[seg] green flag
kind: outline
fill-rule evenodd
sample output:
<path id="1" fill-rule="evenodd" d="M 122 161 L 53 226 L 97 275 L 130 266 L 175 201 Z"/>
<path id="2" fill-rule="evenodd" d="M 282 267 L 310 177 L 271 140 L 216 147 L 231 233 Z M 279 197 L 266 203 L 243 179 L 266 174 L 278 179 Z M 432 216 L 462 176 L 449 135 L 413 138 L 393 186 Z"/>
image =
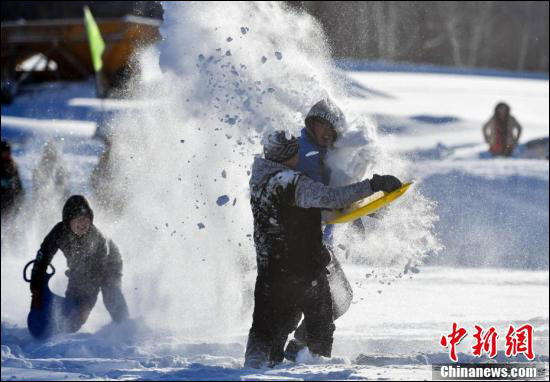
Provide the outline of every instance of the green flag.
<path id="1" fill-rule="evenodd" d="M 103 64 L 102 59 L 102 55 L 105 49 L 105 44 L 102 37 L 99 29 L 88 7 L 86 5 L 84 8 L 84 20 L 90 48 L 93 65 L 95 72 L 101 71 Z"/>

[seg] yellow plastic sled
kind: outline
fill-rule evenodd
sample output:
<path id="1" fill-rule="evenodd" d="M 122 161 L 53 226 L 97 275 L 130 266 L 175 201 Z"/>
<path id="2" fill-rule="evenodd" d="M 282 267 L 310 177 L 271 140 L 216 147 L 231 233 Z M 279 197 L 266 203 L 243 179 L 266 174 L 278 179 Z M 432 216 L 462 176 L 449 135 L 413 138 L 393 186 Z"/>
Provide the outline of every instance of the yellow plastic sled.
<path id="1" fill-rule="evenodd" d="M 327 223 L 330 224 L 334 224 L 345 223 L 373 213 L 397 199 L 407 191 L 412 184 L 412 182 L 404 184 L 401 188 L 389 193 L 383 192 L 383 196 L 379 197 L 365 205 L 361 206 L 358 208 L 351 208 L 339 214 Z M 367 200 L 371 197 L 365 199 Z"/>

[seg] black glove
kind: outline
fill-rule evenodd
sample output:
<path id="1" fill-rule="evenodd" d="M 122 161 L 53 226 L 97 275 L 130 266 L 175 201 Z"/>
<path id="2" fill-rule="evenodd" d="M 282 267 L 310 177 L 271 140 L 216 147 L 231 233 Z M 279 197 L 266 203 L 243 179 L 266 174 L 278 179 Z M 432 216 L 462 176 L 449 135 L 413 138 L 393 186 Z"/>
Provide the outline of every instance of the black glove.
<path id="1" fill-rule="evenodd" d="M 394 191 L 402 186 L 401 181 L 397 178 L 391 175 L 382 175 L 375 174 L 370 181 L 371 188 L 375 192 L 381 191 L 390 192 Z"/>

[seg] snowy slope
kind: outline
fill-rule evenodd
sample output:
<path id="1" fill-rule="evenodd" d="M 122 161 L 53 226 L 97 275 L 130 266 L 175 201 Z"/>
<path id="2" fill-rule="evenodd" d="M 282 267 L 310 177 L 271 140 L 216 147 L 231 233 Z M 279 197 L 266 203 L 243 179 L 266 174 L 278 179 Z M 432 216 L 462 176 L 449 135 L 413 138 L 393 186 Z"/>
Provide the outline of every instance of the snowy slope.
<path id="1" fill-rule="evenodd" d="M 4 280 L 17 280 L 10 273 L 19 274 L 19 269 L 28 256 L 15 258 L 2 252 L 2 379 L 87 379 L 97 377 L 120 379 L 175 379 L 197 378 L 248 379 L 257 378 L 280 379 L 371 379 L 390 378 L 409 379 L 430 378 L 430 368 L 410 360 L 421 353 L 431 355 L 428 359 L 443 359 L 444 353 L 437 343 L 439 335 L 449 330 L 451 321 L 458 321 L 465 327 L 476 324 L 491 325 L 502 328 L 512 323 L 531 322 L 536 328 L 535 350 L 537 354 L 548 356 L 548 249 L 548 162 L 537 160 L 479 158 L 483 148 L 479 145 L 479 150 L 461 158 L 447 154 L 439 158 L 418 156 L 414 164 L 423 187 L 438 203 L 439 231 L 446 249 L 433 262 L 447 267 L 423 267 L 415 277 L 382 284 L 364 276 L 372 269 L 366 266 L 344 264 L 355 288 L 354 304 L 348 313 L 338 321 L 334 348 L 335 358 L 327 364 L 299 365 L 285 364 L 273 370 L 253 371 L 240 369 L 249 321 L 249 309 L 243 322 L 215 340 L 185 331 L 181 334 L 151 330 L 144 324 L 132 323 L 124 327 L 106 326 L 97 331 L 88 323 L 80 334 L 58 338 L 43 344 L 32 341 L 21 325 L 28 302 L 22 308 L 13 306 L 27 293 L 11 293 Z M 479 133 L 480 120 L 461 122 L 467 126 L 460 139 L 459 129 L 437 126 L 424 136 L 433 143 L 426 149 L 439 150 L 436 144 L 451 135 L 455 146 L 469 145 L 475 132 Z M 411 151 L 409 145 L 412 134 L 396 133 L 382 137 L 391 141 L 396 150 Z M 25 178 L 32 167 L 32 151 L 23 146 L 15 152 Z M 82 150 L 71 158 L 72 166 L 85 168 L 93 163 L 97 152 Z M 527 80 L 510 80 L 515 90 L 524 85 L 526 95 L 540 84 Z M 482 77 L 464 78 L 460 76 L 457 81 L 468 81 L 473 88 L 478 80 L 480 89 L 487 83 Z M 99 304 L 91 323 L 105 322 L 105 312 Z M 439 94 L 459 97 L 452 87 L 445 93 L 446 76 L 439 85 Z M 401 86 L 410 78 L 409 91 L 415 87 L 415 74 L 401 75 Z M 543 111 L 548 101 L 548 92 L 534 99 Z M 395 73 L 367 73 L 383 82 L 384 77 L 392 78 Z M 391 101 L 392 109 L 402 109 L 400 98 Z M 419 131 L 425 126 L 409 123 L 408 129 Z M 507 208 L 508 214 L 503 216 L 498 213 L 499 208 Z M 380 361 L 375 355 L 391 357 L 389 361 Z M 430 81 L 437 84 L 439 75 L 431 75 Z M 473 268 L 452 267 L 448 265 L 477 266 Z M 16 281 L 17 288 L 25 288 L 22 282 Z M 359 100 L 350 98 L 350 103 L 359 104 Z M 446 146 L 446 150 L 457 153 L 452 147 Z M 370 101 L 362 101 L 370 110 Z M 472 230 L 472 224 L 477 224 L 478 229 Z M 85 189 L 85 177 L 80 178 Z"/>

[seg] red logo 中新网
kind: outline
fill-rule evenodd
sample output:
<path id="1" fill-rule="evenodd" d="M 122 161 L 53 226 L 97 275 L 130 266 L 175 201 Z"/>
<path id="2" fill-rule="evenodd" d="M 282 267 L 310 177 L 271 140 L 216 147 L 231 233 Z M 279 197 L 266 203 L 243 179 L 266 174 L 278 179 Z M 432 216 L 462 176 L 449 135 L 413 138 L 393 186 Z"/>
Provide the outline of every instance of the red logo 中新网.
<path id="1" fill-rule="evenodd" d="M 516 329 L 510 324 L 506 337 L 506 348 L 505 355 L 508 357 L 514 357 L 522 353 L 528 360 L 532 361 L 535 357 L 533 350 L 533 326 L 529 324 L 524 324 Z M 473 336 L 474 342 L 473 346 L 471 347 L 473 355 L 480 358 L 483 354 L 487 354 L 489 358 L 493 358 L 498 354 L 497 345 L 497 341 L 499 336 L 495 328 L 491 326 L 486 332 L 480 325 L 474 325 L 475 333 Z M 465 328 L 459 327 L 457 323 L 453 321 L 451 334 L 441 336 L 440 343 L 441 346 L 449 349 L 449 357 L 454 362 L 458 362 L 458 358 L 456 348 L 459 343 L 467 336 L 468 332 Z"/>

